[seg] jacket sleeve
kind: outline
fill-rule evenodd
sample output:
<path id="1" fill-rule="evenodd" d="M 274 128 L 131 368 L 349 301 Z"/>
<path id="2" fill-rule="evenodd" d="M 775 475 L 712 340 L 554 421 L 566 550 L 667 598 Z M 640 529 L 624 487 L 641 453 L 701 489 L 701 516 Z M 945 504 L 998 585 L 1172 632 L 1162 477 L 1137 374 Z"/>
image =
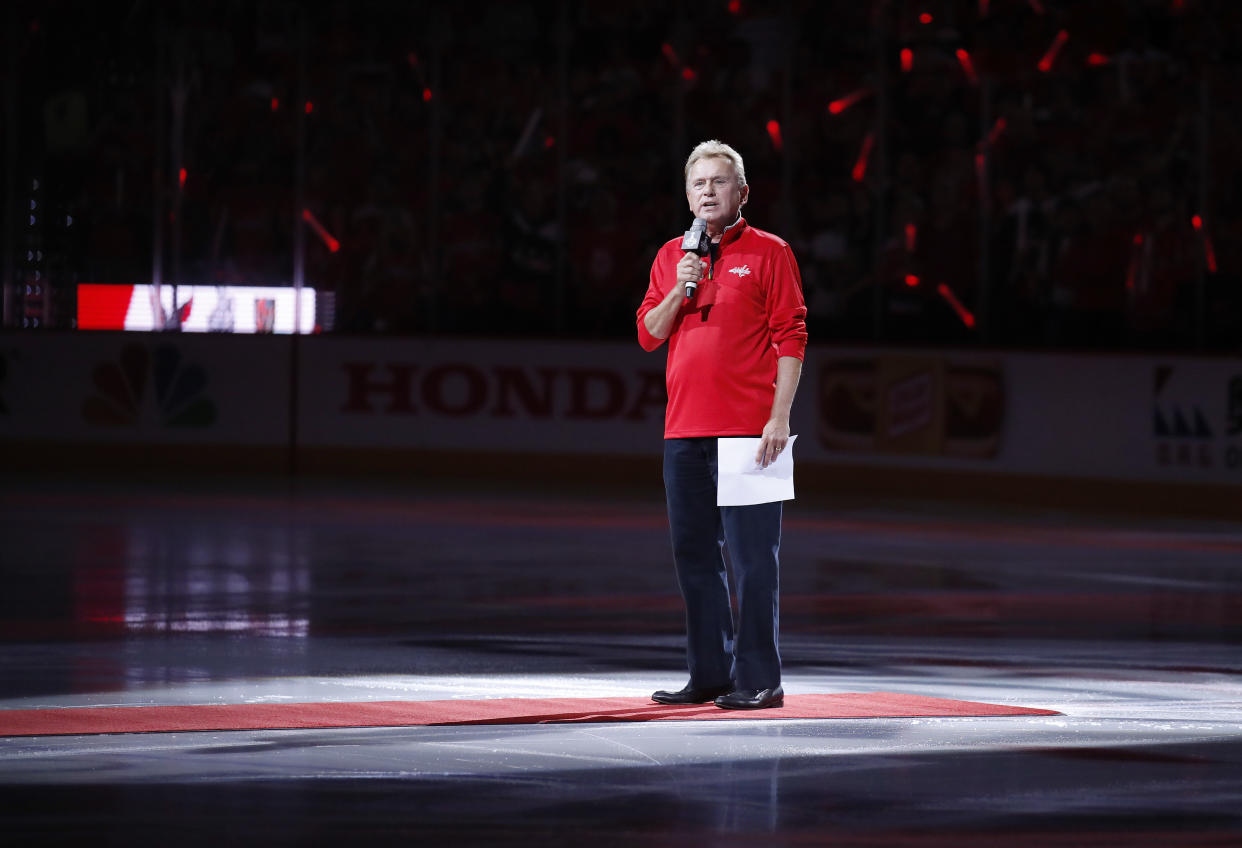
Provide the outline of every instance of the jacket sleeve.
<path id="1" fill-rule="evenodd" d="M 653 262 L 649 278 L 649 284 L 644 298 L 637 311 L 637 330 L 639 345 L 648 352 L 656 350 L 665 340 L 656 337 L 647 330 L 644 321 L 646 314 L 653 308 L 661 303 L 667 293 L 667 286 L 664 279 L 668 274 L 661 261 L 663 251 L 660 251 Z"/>
<path id="2" fill-rule="evenodd" d="M 791 356 L 803 361 L 808 337 L 805 320 L 807 314 L 799 269 L 789 245 L 784 243 L 775 259 L 773 273 L 767 296 L 767 310 L 772 342 L 779 356 Z"/>

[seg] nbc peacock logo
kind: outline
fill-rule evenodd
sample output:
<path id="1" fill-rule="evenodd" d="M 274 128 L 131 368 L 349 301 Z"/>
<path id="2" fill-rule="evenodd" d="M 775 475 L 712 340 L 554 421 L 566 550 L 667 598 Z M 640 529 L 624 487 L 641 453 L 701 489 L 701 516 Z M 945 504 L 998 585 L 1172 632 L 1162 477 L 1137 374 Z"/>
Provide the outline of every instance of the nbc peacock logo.
<path id="1" fill-rule="evenodd" d="M 191 429 L 208 427 L 216 421 L 216 405 L 206 394 L 207 376 L 201 365 L 186 363 L 179 349 L 171 345 L 160 345 L 151 349 L 141 344 L 129 344 L 122 348 L 118 360 L 98 364 L 91 375 L 95 393 L 83 403 L 82 414 L 87 423 L 101 428 L 146 430 L 167 428 Z"/>

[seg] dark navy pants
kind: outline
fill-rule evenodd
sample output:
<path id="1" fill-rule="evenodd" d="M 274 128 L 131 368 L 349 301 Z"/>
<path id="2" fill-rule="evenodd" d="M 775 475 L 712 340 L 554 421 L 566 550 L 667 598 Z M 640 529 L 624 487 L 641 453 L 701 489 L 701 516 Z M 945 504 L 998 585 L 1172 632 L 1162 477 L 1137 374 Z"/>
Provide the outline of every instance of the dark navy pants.
<path id="1" fill-rule="evenodd" d="M 717 438 L 665 439 L 664 480 L 676 571 L 686 610 L 687 656 L 691 686 L 705 688 L 734 684 L 738 689 L 763 689 L 777 686 L 781 679 L 778 639 L 779 615 L 779 551 L 782 511 L 782 502 L 736 507 L 717 507 Z M 726 548 L 733 567 L 734 587 L 738 603 L 738 617 L 735 629 L 724 552 Z"/>

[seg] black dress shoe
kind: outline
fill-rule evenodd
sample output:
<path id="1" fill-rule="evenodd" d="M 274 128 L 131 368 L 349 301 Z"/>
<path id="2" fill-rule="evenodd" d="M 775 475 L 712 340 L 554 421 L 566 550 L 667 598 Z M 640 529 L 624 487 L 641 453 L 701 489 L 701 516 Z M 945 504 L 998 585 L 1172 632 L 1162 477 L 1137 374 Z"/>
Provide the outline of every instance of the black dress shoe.
<path id="1" fill-rule="evenodd" d="M 730 692 L 733 688 L 731 684 L 722 687 L 698 688 L 688 685 L 681 690 L 675 691 L 658 690 L 650 697 L 655 702 L 668 705 L 679 705 L 700 704 L 710 702 L 717 698 Z"/>
<path id="2" fill-rule="evenodd" d="M 757 690 L 749 689 L 739 689 L 715 698 L 715 706 L 725 709 L 758 709 L 783 707 L 783 688 L 779 685 L 774 688 Z"/>

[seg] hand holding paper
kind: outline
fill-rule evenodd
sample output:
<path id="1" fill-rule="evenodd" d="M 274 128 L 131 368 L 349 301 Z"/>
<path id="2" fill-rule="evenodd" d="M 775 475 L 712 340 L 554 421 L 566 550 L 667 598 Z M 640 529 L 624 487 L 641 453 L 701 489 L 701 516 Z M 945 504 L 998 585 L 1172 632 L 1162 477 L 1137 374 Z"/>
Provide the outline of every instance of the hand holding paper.
<path id="1" fill-rule="evenodd" d="M 791 436 L 785 448 L 771 464 L 764 468 L 755 461 L 761 439 L 755 438 L 719 438 L 718 443 L 718 481 L 717 506 L 740 506 L 794 499 L 793 476 L 793 447 L 797 436 Z"/>

